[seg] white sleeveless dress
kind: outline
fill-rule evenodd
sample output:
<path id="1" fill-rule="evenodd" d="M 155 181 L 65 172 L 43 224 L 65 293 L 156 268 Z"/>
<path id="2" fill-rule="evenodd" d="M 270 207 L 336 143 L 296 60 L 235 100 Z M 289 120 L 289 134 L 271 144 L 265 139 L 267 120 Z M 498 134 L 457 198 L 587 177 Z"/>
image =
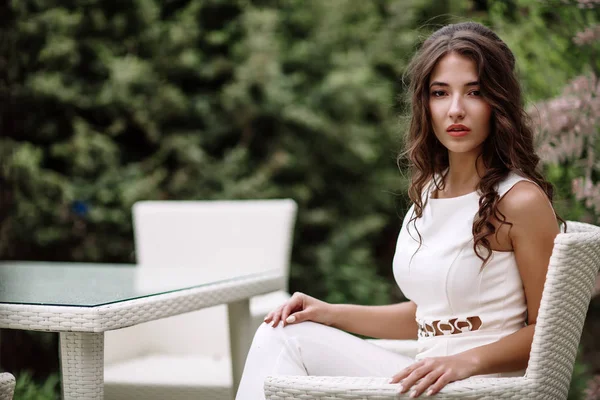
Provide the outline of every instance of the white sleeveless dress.
<path id="1" fill-rule="evenodd" d="M 416 321 L 426 329 L 419 331 L 419 351 L 417 360 L 427 357 L 448 356 L 497 341 L 505 336 L 513 333 L 525 326 L 527 309 L 524 291 L 514 253 L 494 251 L 486 266 L 482 268 L 482 260 L 474 253 L 472 227 L 474 218 L 479 208 L 480 193 L 476 192 L 453 198 L 437 199 L 431 197 L 433 184 L 423 192 L 428 198 L 421 218 L 416 219 L 416 228 L 410 220 L 414 211 L 414 206 L 409 209 L 398 238 L 393 264 L 394 276 L 403 294 L 417 305 Z M 500 197 L 506 194 L 518 181 L 529 180 L 512 171 L 496 188 Z M 444 321 L 456 319 L 463 321 L 469 317 L 479 317 L 481 324 L 480 329 L 451 334 L 449 332 L 465 327 L 468 323 L 448 324 Z M 431 329 L 427 329 L 435 321 L 441 321 L 439 329 L 449 333 L 441 335 L 430 335 Z M 524 371 L 494 376 L 522 376 Z M 423 243 L 419 249 L 419 232 Z"/>
<path id="2" fill-rule="evenodd" d="M 428 199 L 422 218 L 415 221 L 424 242 L 418 252 L 418 235 L 413 226 L 408 224 L 414 209 L 409 210 L 398 238 L 393 267 L 395 277 L 403 293 L 417 304 L 416 319 L 425 326 L 433 322 L 479 316 L 482 323 L 479 329 L 455 334 L 432 336 L 420 331 L 418 360 L 427 357 L 451 355 L 494 342 L 522 328 L 526 320 L 526 301 L 514 254 L 510 252 L 495 252 L 486 266 L 481 270 L 482 262 L 475 254 L 473 248 L 472 223 L 478 208 L 479 194 L 475 192 L 452 199 Z M 236 400 L 264 400 L 263 381 L 269 375 L 363 376 L 391 377 L 416 361 L 412 358 L 390 351 L 336 328 L 312 322 L 304 322 L 275 328 L 263 323 L 256 333 L 248 356 Z M 518 182 L 526 179 L 512 172 L 496 189 L 501 197 Z M 514 373 L 492 374 L 488 377 L 523 375 L 524 371 Z M 449 330 L 449 325 L 443 325 L 437 329 Z M 465 324 L 457 324 L 460 329 Z"/>

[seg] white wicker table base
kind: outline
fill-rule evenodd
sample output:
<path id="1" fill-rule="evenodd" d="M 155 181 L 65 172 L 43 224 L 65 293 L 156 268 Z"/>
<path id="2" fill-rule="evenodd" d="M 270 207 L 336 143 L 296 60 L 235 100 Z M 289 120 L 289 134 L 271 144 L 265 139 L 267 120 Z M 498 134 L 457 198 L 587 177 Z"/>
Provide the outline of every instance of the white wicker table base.
<path id="1" fill-rule="evenodd" d="M 63 397 L 65 400 L 69 399 L 103 399 L 104 393 L 103 389 L 104 369 L 104 333 L 60 332 L 60 357 L 62 373 L 62 379 Z"/>
<path id="2" fill-rule="evenodd" d="M 104 333 L 60 332 L 60 354 L 63 388 L 63 400 L 88 399 L 100 400 L 104 398 Z M 251 316 L 250 311 L 249 299 L 244 299 L 239 301 L 228 304 L 228 312 L 232 360 L 233 394 L 237 391 L 243 370 L 244 362 L 251 344 L 250 323 Z"/>

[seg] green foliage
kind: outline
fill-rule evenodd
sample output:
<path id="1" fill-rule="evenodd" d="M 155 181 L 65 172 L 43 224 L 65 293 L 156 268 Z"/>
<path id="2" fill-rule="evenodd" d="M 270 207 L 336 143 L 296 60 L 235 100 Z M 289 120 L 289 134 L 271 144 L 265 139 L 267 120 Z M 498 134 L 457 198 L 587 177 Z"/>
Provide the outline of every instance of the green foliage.
<path id="1" fill-rule="evenodd" d="M 589 69 L 590 52 L 577 45 L 573 39 L 577 33 L 600 21 L 600 12 L 598 8 L 580 8 L 576 0 L 487 0 L 488 8 L 485 13 L 473 16 L 477 19 L 493 28 L 509 46 L 515 55 L 522 85 L 527 98 L 531 101 L 538 101 L 559 95 L 569 80 Z"/>
<path id="2" fill-rule="evenodd" d="M 395 193 L 406 193 L 406 180 L 400 178 L 394 162 L 401 145 L 402 124 L 398 119 L 402 75 L 419 38 L 416 28 L 432 17 L 452 12 L 457 6 L 431 0 L 357 2 L 352 0 L 318 1 L 226 1 L 90 0 L 83 2 L 44 0 L 13 0 L 2 29 L 0 57 L 9 61 L 0 96 L 9 100 L 0 112 L 2 185 L 8 196 L 0 212 L 7 215 L 0 227 L 0 255 L 4 258 L 104 261 L 133 261 L 133 251 L 130 209 L 134 202 L 143 199 L 229 199 L 293 197 L 300 205 L 294 248 L 291 287 L 329 300 L 368 303 L 388 302 L 392 283 L 379 275 L 390 268 L 392 255 L 376 253 L 393 245 L 407 201 Z"/>
<path id="3" fill-rule="evenodd" d="M 389 272 L 392 249 L 401 218 L 406 209 L 406 180 L 397 172 L 393 161 L 402 144 L 403 121 L 397 118 L 404 110 L 402 76 L 417 44 L 428 31 L 453 19 L 447 15 L 467 13 L 470 1 L 442 2 L 428 0 L 355 2 L 351 0 L 319 1 L 225 1 L 89 0 L 84 3 L 47 0 L 13 0 L 1 28 L 0 55 L 9 62 L 0 85 L 0 97 L 8 100 L 0 112 L 0 149 L 3 198 L 0 214 L 7 215 L 0 225 L 0 256 L 4 258 L 104 261 L 134 261 L 130 209 L 134 202 L 143 199 L 197 199 L 293 197 L 300 205 L 294 248 L 291 287 L 334 301 L 381 303 L 390 297 Z M 585 55 L 571 42 L 578 25 L 596 22 L 596 14 L 585 14 L 574 6 L 556 6 L 532 0 L 492 1 L 483 14 L 471 14 L 496 28 L 515 52 L 528 97 L 536 99 L 556 94 L 564 82 L 585 69 Z M 565 198 L 562 214 L 577 218 L 582 212 L 575 198 Z M 565 177 L 576 173 L 571 169 L 550 174 Z M 566 190 L 569 179 L 557 178 Z M 567 20 L 578 24 L 558 23 Z"/>
<path id="4" fill-rule="evenodd" d="M 568 400 L 581 400 L 586 398 L 585 393 L 588 388 L 588 384 L 591 378 L 590 369 L 581 359 L 581 347 L 577 358 L 575 363 L 573 372 L 568 395 Z"/>
<path id="5" fill-rule="evenodd" d="M 58 388 L 59 378 L 57 374 L 50 375 L 43 383 L 39 384 L 34 381 L 30 373 L 26 372 L 21 372 L 17 377 L 14 395 L 14 399 L 23 400 L 58 400 L 59 398 Z"/>
<path id="6" fill-rule="evenodd" d="M 571 165 L 549 164 L 544 168 L 546 178 L 554 185 L 555 193 L 557 199 L 554 204 L 556 212 L 565 220 L 579 221 L 584 220 L 588 211 L 584 203 L 575 198 L 571 188 L 573 180 L 582 175 L 581 168 Z"/>

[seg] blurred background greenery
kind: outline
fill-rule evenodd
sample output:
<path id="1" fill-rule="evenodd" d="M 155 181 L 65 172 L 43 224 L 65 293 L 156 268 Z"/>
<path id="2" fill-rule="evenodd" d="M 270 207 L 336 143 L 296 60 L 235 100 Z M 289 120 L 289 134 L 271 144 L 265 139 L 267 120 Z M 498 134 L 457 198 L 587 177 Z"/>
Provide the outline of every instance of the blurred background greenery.
<path id="1" fill-rule="evenodd" d="M 417 46 L 430 32 L 447 23 L 473 19 L 493 27 L 515 53 L 528 107 L 538 130 L 538 145 L 546 174 L 556 187 L 556 208 L 563 218 L 600 224 L 600 142 L 597 138 L 600 114 L 599 94 L 600 3 L 590 0 L 202 0 L 11 0 L 0 4 L 0 259 L 118 262 L 135 262 L 130 206 L 140 199 L 232 199 L 293 197 L 300 207 L 295 233 L 290 287 L 332 302 L 380 304 L 403 299 L 391 276 L 391 260 L 402 217 L 408 208 L 406 171 L 395 166 L 406 126 L 405 69 Z M 43 399 L 56 397 L 58 360 L 55 335 L 2 330 L 1 367 L 18 375 L 17 399 Z M 570 398 L 591 398 L 589 376 L 600 374 L 600 343 L 593 342 L 600 334 L 600 303 L 596 297 L 590 308 Z"/>

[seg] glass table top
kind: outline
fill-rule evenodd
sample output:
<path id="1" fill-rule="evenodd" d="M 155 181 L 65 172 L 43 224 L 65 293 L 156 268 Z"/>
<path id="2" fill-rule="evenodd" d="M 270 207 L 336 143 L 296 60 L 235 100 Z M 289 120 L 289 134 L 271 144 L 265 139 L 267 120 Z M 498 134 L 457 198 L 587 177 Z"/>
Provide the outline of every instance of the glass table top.
<path id="1" fill-rule="evenodd" d="M 227 281 L 260 275 L 256 273 L 244 272 L 241 267 L 239 272 L 233 273 L 222 268 L 156 267 L 126 264 L 69 263 L 62 262 L 0 262 L 0 303 L 91 307 L 197 287 Z"/>

